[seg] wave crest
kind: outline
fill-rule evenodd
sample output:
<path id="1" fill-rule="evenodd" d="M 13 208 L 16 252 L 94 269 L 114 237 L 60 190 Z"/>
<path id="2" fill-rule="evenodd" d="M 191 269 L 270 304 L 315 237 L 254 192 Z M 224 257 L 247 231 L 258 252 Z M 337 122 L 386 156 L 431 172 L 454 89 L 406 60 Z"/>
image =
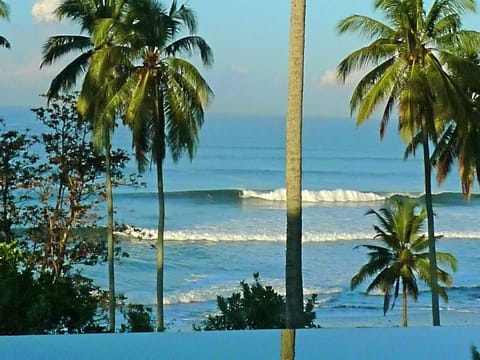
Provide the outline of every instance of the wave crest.
<path id="1" fill-rule="evenodd" d="M 277 242 L 285 241 L 285 233 L 235 233 L 195 230 L 183 230 L 179 231 L 166 231 L 163 238 L 168 241 L 204 241 L 215 242 L 226 241 L 239 242 L 254 241 Z M 371 232 L 327 232 L 323 233 L 311 232 L 305 232 L 303 235 L 303 242 L 310 242 L 346 241 L 351 240 L 365 240 L 372 239 L 375 233 Z M 116 235 L 127 237 L 133 240 L 156 240 L 158 232 L 154 229 L 140 228 L 126 225 L 119 231 L 115 232 Z"/>
<path id="2" fill-rule="evenodd" d="M 252 241 L 277 242 L 285 241 L 285 233 L 236 233 L 196 230 L 182 230 L 178 231 L 166 231 L 163 238 L 168 241 L 198 241 L 219 242 L 223 241 L 242 242 Z M 303 242 L 325 242 L 342 241 L 373 240 L 375 233 L 371 232 L 305 232 L 303 235 Z M 153 229 L 141 228 L 126 225 L 120 230 L 115 232 L 116 235 L 126 237 L 132 240 L 150 240 L 152 241 L 157 239 L 157 230 Z M 447 239 L 480 239 L 480 232 L 458 232 L 438 231 L 436 235 L 441 235 Z"/>
<path id="3" fill-rule="evenodd" d="M 306 190 L 302 190 L 302 198 L 303 202 L 319 203 L 326 202 L 330 203 L 339 202 L 349 202 L 353 203 L 360 202 L 368 202 L 385 201 L 386 196 L 370 192 L 362 192 L 354 190 L 340 189 L 334 190 L 322 190 L 318 191 Z M 244 190 L 240 192 L 240 197 L 244 199 L 248 199 L 250 198 L 271 201 L 286 201 L 286 189 L 278 189 L 271 191 L 264 191 Z"/>

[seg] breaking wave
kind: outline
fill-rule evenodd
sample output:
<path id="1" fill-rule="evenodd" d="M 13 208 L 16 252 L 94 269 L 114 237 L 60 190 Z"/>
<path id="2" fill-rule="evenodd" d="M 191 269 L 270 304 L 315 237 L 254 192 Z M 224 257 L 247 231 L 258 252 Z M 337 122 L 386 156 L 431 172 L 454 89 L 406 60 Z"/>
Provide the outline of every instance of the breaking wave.
<path id="1" fill-rule="evenodd" d="M 195 241 L 218 242 L 224 241 L 241 242 L 253 241 L 268 242 L 278 242 L 285 241 L 285 233 L 236 233 L 196 230 L 181 230 L 179 231 L 166 231 L 164 237 L 165 241 Z M 363 240 L 372 240 L 375 234 L 371 232 L 304 232 L 302 241 L 311 243 L 320 242 L 346 241 Z M 130 226 L 123 226 L 121 230 L 117 231 L 116 234 L 134 240 L 150 240 L 152 241 L 157 239 L 157 230 Z M 437 232 L 437 235 L 441 235 L 446 239 L 480 239 L 480 232 L 450 232 Z"/>

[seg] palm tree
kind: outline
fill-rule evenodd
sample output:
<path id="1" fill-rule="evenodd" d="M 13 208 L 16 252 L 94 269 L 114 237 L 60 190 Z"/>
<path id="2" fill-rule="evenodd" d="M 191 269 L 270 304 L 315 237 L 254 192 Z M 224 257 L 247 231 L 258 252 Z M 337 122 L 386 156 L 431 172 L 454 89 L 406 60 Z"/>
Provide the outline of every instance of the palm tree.
<path id="1" fill-rule="evenodd" d="M 9 7 L 7 3 L 5 1 L 1 0 L 0 1 L 0 18 L 5 18 L 7 21 L 9 18 Z M 0 46 L 7 47 L 5 48 L 10 48 L 11 46 L 7 39 L 5 37 L 1 36 L 0 37 Z"/>
<path id="2" fill-rule="evenodd" d="M 452 121 L 442 135 L 442 137 L 432 156 L 433 162 L 437 169 L 437 180 L 441 185 L 445 180 L 452 167 L 455 160 L 457 161 L 463 195 L 465 199 L 470 200 L 475 179 L 480 183 L 480 117 L 477 108 L 470 115 L 468 121 L 462 122 L 458 122 Z M 478 102 L 478 97 L 473 101 Z"/>
<path id="3" fill-rule="evenodd" d="M 302 138 L 303 100 L 304 66 L 305 26 L 306 0 L 291 0 L 290 32 L 289 69 L 289 80 L 286 127 L 286 187 L 287 199 L 286 258 L 286 330 L 282 330 L 282 351 L 281 355 L 282 359 L 293 359 L 295 352 L 295 329 L 303 327 L 303 288 L 302 265 Z"/>
<path id="4" fill-rule="evenodd" d="M 441 137 L 432 155 L 432 164 L 437 168 L 437 180 L 440 185 L 444 182 L 452 167 L 457 160 L 462 192 L 466 200 L 470 200 L 475 179 L 475 177 L 480 184 L 480 89 L 479 84 L 469 84 L 462 80 L 461 75 L 458 79 L 461 87 L 463 86 L 467 95 L 465 106 L 464 118 L 460 118 L 454 114 L 451 115 L 442 132 Z M 475 48 L 475 54 L 470 54 L 466 53 L 464 57 L 471 57 L 478 65 L 480 62 Z M 411 148 L 416 145 L 412 144 Z"/>
<path id="5" fill-rule="evenodd" d="M 374 238 L 380 240 L 380 245 L 359 245 L 368 249 L 369 262 L 362 266 L 357 274 L 352 277 L 351 284 L 352 290 L 371 277 L 375 277 L 366 289 L 367 293 L 379 288 L 384 294 L 384 316 L 390 307 L 390 302 L 393 295 L 392 309 L 401 289 L 402 297 L 402 326 L 407 326 L 407 294 L 416 302 L 419 294 L 417 283 L 420 279 L 431 288 L 433 284 L 430 274 L 429 255 L 426 251 L 428 247 L 428 240 L 423 233 L 423 226 L 426 215 L 425 207 L 416 215 L 415 210 L 418 205 L 411 201 L 391 200 L 390 206 L 376 211 L 372 209 L 368 211 L 366 215 L 375 214 L 380 225 L 373 225 L 376 233 Z M 450 253 L 436 252 L 437 261 L 449 265 L 455 272 L 456 268 L 456 260 Z M 436 271 L 438 280 L 447 286 L 451 286 L 451 276 L 443 270 L 437 267 Z M 443 287 L 437 286 L 441 297 L 448 302 L 448 297 Z"/>
<path id="6" fill-rule="evenodd" d="M 61 70 L 53 80 L 47 93 L 49 100 L 62 91 L 69 91 L 74 87 L 79 76 L 86 72 L 95 53 L 101 46 L 105 47 L 106 43 L 99 45 L 97 49 L 94 48 L 92 36 L 96 23 L 102 18 L 118 18 L 121 13 L 117 12 L 120 1 L 110 0 L 63 0 L 54 11 L 59 20 L 70 19 L 81 25 L 81 33 L 85 32 L 89 35 L 60 35 L 49 37 L 43 48 L 43 57 L 41 68 L 52 64 L 58 60 L 73 52 L 80 52 L 77 56 Z M 105 153 L 105 162 L 107 217 L 107 254 L 109 285 L 109 332 L 115 332 L 115 303 L 114 248 L 114 240 L 113 231 L 114 225 L 113 212 L 113 198 L 111 166 L 111 137 L 115 124 L 114 115 L 100 117 L 104 104 L 110 95 L 111 88 L 104 86 L 96 89 L 88 95 L 95 100 L 95 107 L 91 107 L 88 112 L 81 113 L 93 123 L 94 133 L 93 139 L 99 150 L 104 149 Z"/>
<path id="7" fill-rule="evenodd" d="M 164 331 L 163 304 L 164 270 L 164 228 L 165 210 L 163 186 L 163 163 L 168 149 L 175 163 L 185 152 L 192 160 L 198 140 L 198 134 L 204 120 L 204 110 L 213 96 L 212 90 L 195 66 L 179 56 L 198 52 L 203 64 L 209 67 L 213 62 L 213 52 L 202 37 L 196 35 L 197 19 L 192 9 L 185 5 L 178 6 L 174 0 L 168 10 L 155 0 L 134 0 L 125 2 L 124 12 L 125 16 L 121 22 L 115 23 L 106 20 L 98 25 L 97 39 L 95 43 L 103 41 L 105 34 L 111 32 L 115 33 L 115 37 L 108 47 L 100 50 L 92 62 L 89 72 L 92 77 L 92 83 L 99 82 L 112 68 L 121 73 L 123 81 L 105 109 L 106 113 L 113 109 L 119 113 L 132 131 L 135 153 L 141 172 L 145 169 L 148 162 L 147 155 L 151 153 L 151 161 L 157 165 L 158 212 L 157 271 L 157 331 Z M 189 34 L 180 36 L 185 31 Z"/>
<path id="8" fill-rule="evenodd" d="M 301 194 L 302 184 L 302 123 L 303 101 L 304 62 L 305 26 L 305 10 L 306 5 L 304 0 L 292 0 L 291 16 L 289 82 L 287 110 L 286 151 L 286 179 L 287 201 L 287 233 L 286 256 L 286 300 L 287 304 L 286 321 L 286 328 L 297 328 L 302 327 L 303 305 L 302 256 L 302 198 Z"/>
<path id="9" fill-rule="evenodd" d="M 472 46 L 479 43 L 480 34 L 472 31 L 461 30 L 461 15 L 476 9 L 475 0 L 435 0 L 428 11 L 425 11 L 421 0 L 375 0 L 375 8 L 383 12 L 385 23 L 367 16 L 353 15 L 341 21 L 338 26 L 339 32 L 359 32 L 373 40 L 370 44 L 355 51 L 342 60 L 338 67 L 338 76 L 343 81 L 355 70 L 373 66 L 360 81 L 354 90 L 350 103 L 352 113 L 357 111 L 357 126 L 366 121 L 379 106 L 385 106 L 381 119 L 380 134 L 382 138 L 394 108 L 398 109 L 400 133 L 408 143 L 416 136 L 421 135 L 420 143 L 423 149 L 425 193 L 428 229 L 429 249 L 432 283 L 436 284 L 436 256 L 431 181 L 430 141 L 437 142 L 439 127 L 436 118 L 436 110 L 440 105 L 459 117 L 463 117 L 465 100 L 465 95 L 452 74 L 462 74 L 465 79 L 466 74 L 472 82 L 480 80 L 480 71 L 474 62 L 451 49 Z M 432 294 L 432 315 L 433 325 L 440 325 L 438 292 L 435 285 L 431 288 Z"/>

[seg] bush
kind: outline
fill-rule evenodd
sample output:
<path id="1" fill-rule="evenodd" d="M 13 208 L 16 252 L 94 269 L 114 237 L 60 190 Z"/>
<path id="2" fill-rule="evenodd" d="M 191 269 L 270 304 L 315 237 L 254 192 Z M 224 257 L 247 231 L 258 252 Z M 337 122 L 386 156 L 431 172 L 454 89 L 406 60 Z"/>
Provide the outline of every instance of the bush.
<path id="1" fill-rule="evenodd" d="M 92 281 L 77 274 L 56 278 L 48 272 L 38 273 L 25 266 L 25 253 L 16 248 L 16 242 L 10 244 L 0 243 L 0 335 L 37 334 L 62 333 L 79 333 L 97 331 L 101 331 L 102 327 L 98 326 L 97 321 L 100 299 L 98 287 L 94 286 Z"/>
<path id="2" fill-rule="evenodd" d="M 152 317 L 152 308 L 150 307 L 139 304 L 129 304 L 126 308 L 122 308 L 121 312 L 127 321 L 127 324 L 121 324 L 120 332 L 154 332 L 154 323 Z"/>
<path id="3" fill-rule="evenodd" d="M 217 295 L 217 305 L 221 314 L 207 316 L 200 326 L 194 325 L 193 330 L 233 330 L 256 329 L 272 329 L 285 328 L 285 297 L 279 294 L 270 286 L 264 286 L 259 282 L 259 273 L 254 273 L 254 282 L 250 285 L 244 281 L 239 282 L 242 288 L 240 292 L 233 293 L 228 299 Z M 316 296 L 314 293 L 306 302 L 304 314 L 304 327 L 317 327 L 314 323 L 315 313 L 313 310 L 315 304 Z"/>
<path id="4" fill-rule="evenodd" d="M 472 346 L 471 349 L 472 356 L 472 360 L 480 360 L 480 354 L 475 346 Z"/>

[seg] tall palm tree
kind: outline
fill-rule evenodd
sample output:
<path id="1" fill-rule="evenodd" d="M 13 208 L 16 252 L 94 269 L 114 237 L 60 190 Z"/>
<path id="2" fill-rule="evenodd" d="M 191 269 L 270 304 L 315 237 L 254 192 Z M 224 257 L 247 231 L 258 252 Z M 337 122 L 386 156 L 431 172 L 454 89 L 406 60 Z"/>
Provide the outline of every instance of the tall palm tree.
<path id="1" fill-rule="evenodd" d="M 302 187 L 302 129 L 304 66 L 305 26 L 305 18 L 306 4 L 305 0 L 292 0 L 291 11 L 289 76 L 286 134 L 286 181 L 287 203 L 286 280 L 286 327 L 290 329 L 303 327 L 303 291 L 302 268 L 302 197 L 301 193 Z"/>
<path id="2" fill-rule="evenodd" d="M 423 152 L 425 191 L 425 199 L 427 215 L 430 263 L 432 280 L 432 325 L 440 325 L 439 304 L 435 278 L 436 274 L 436 256 L 431 181 L 430 141 L 437 142 L 439 128 L 436 118 L 436 109 L 440 104 L 450 112 L 462 118 L 464 112 L 465 94 L 451 74 L 461 74 L 468 77 L 472 82 L 480 82 L 480 71 L 473 61 L 451 50 L 478 44 L 479 33 L 461 29 L 461 16 L 467 12 L 476 10 L 475 0 L 435 0 L 426 12 L 422 0 L 375 0 L 375 8 L 381 10 L 387 22 L 382 22 L 367 16 L 353 15 L 341 21 L 338 26 L 339 33 L 358 32 L 373 40 L 370 44 L 355 51 L 342 60 L 338 67 L 338 76 L 343 81 L 355 70 L 373 66 L 359 82 L 353 92 L 350 103 L 352 113 L 357 111 L 357 126 L 366 121 L 378 107 L 385 106 L 381 119 L 380 134 L 382 138 L 395 107 L 398 111 L 400 133 L 408 143 L 420 133 Z"/>
<path id="3" fill-rule="evenodd" d="M 9 18 L 9 7 L 7 3 L 5 1 L 1 0 L 0 1 L 0 18 L 5 18 L 7 21 Z M 7 47 L 5 48 L 9 48 L 12 46 L 11 45 L 5 37 L 1 36 L 0 37 L 0 46 Z"/>
<path id="4" fill-rule="evenodd" d="M 112 68 L 122 74 L 123 80 L 105 110 L 107 114 L 113 109 L 119 113 L 132 131 L 134 148 L 140 171 L 145 169 L 148 162 L 147 155 L 151 154 L 151 160 L 157 167 L 158 212 L 157 269 L 157 331 L 164 331 L 163 304 L 164 270 L 164 227 L 165 211 L 163 183 L 163 163 L 168 149 L 175 163 L 185 152 L 191 160 L 194 154 L 200 129 L 204 120 L 204 110 L 213 96 L 212 90 L 195 66 L 180 56 L 198 52 L 203 64 L 209 67 L 213 62 L 213 52 L 204 39 L 196 34 L 197 20 L 193 10 L 186 5 L 179 5 L 174 0 L 168 10 L 155 0 L 132 0 L 125 3 L 123 21 L 116 23 L 106 20 L 99 24 L 95 43 L 103 41 L 105 34 L 111 32 L 115 33 L 115 37 L 108 47 L 100 50 L 92 62 L 89 72 L 93 83 L 98 83 Z M 189 34 L 182 36 L 183 31 Z"/>
<path id="5" fill-rule="evenodd" d="M 118 19 L 121 14 L 118 11 L 121 0 L 63 0 L 55 10 L 55 14 L 59 20 L 70 19 L 80 24 L 82 33 L 87 33 L 87 35 L 63 35 L 51 36 L 44 45 L 41 67 L 50 65 L 73 52 L 80 53 L 63 68 L 52 81 L 47 94 L 49 99 L 56 96 L 59 92 L 71 90 L 76 84 L 78 77 L 86 72 L 96 51 L 108 42 L 101 44 L 95 49 L 93 45 L 92 34 L 97 22 L 104 18 L 113 18 Z M 93 139 L 99 150 L 103 149 L 105 153 L 105 162 L 107 217 L 107 253 L 109 288 L 109 332 L 115 332 L 115 286 L 114 263 L 114 238 L 113 234 L 114 222 L 113 198 L 111 164 L 111 137 L 115 124 L 114 115 L 100 117 L 104 104 L 111 95 L 111 87 L 105 86 L 105 80 L 100 86 L 88 95 L 95 100 L 95 107 L 91 107 L 88 112 L 81 113 L 93 123 L 94 134 Z"/>
<path id="6" fill-rule="evenodd" d="M 303 326 L 303 288 L 302 265 L 302 133 L 303 107 L 304 61 L 306 0 L 291 0 L 290 27 L 289 64 L 289 77 L 286 128 L 286 196 L 287 203 L 286 256 L 285 278 L 286 286 L 286 329 L 282 330 L 281 339 L 281 358 L 285 360 L 294 358 L 295 350 L 295 329 Z"/>
<path id="7" fill-rule="evenodd" d="M 410 201 L 392 200 L 390 206 L 376 211 L 372 209 L 368 211 L 366 215 L 373 214 L 377 217 L 379 225 L 373 225 L 376 233 L 374 238 L 380 240 L 380 245 L 359 245 L 368 249 L 369 262 L 362 266 L 357 274 L 352 277 L 350 288 L 354 289 L 369 278 L 374 277 L 373 281 L 367 286 L 367 293 L 379 288 L 384 294 L 384 315 L 388 310 L 393 295 L 392 309 L 401 291 L 402 295 L 402 326 L 407 326 L 407 294 L 416 302 L 419 294 L 417 282 L 421 280 L 432 288 L 432 279 L 430 275 L 429 255 L 426 251 L 428 247 L 428 240 L 423 233 L 423 226 L 426 215 L 425 207 L 416 215 L 415 210 L 418 205 Z M 455 272 L 456 268 L 456 259 L 448 253 L 436 252 L 437 262 L 448 264 Z M 436 270 L 438 281 L 448 286 L 451 286 L 451 277 L 447 272 L 437 267 Z M 448 297 L 443 287 L 437 286 L 441 297 L 448 302 Z"/>

